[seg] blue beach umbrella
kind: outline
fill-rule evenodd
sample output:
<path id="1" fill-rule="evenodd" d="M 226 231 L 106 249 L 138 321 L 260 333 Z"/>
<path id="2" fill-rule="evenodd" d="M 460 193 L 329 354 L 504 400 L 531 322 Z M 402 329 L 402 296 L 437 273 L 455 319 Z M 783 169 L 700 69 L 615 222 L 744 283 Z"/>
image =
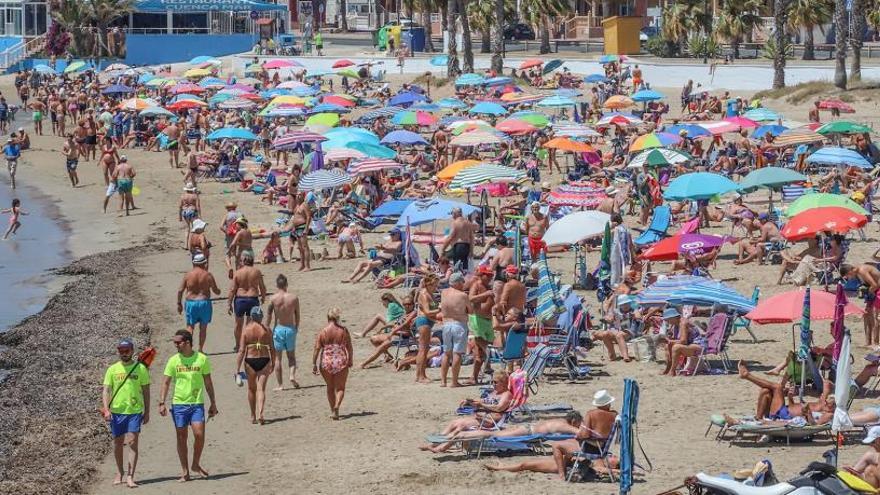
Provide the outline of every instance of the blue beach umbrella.
<path id="1" fill-rule="evenodd" d="M 438 104 L 422 102 L 423 103 L 418 103 L 411 106 L 409 110 L 419 110 L 427 112 L 436 112 L 442 109 Z"/>
<path id="2" fill-rule="evenodd" d="M 687 131 L 687 138 L 706 137 L 711 137 L 711 133 L 707 129 L 695 124 L 677 124 L 665 128 L 664 132 L 676 135 L 680 135 L 682 130 Z"/>
<path id="3" fill-rule="evenodd" d="M 368 130 L 358 127 L 339 127 L 330 130 L 322 134 L 330 140 L 339 141 L 359 141 L 371 144 L 379 144 L 380 138 L 374 133 Z"/>
<path id="4" fill-rule="evenodd" d="M 212 132 L 204 139 L 208 140 L 225 139 L 240 140 L 248 140 L 255 141 L 259 139 L 259 137 L 247 129 L 228 127 L 226 128 L 222 128 Z"/>
<path id="5" fill-rule="evenodd" d="M 484 85 L 492 87 L 493 86 L 499 86 L 508 84 L 513 81 L 511 77 L 505 76 L 499 76 L 491 78 L 484 80 Z"/>
<path id="6" fill-rule="evenodd" d="M 631 97 L 631 99 L 636 102 L 647 102 L 659 100 L 666 97 L 662 94 L 653 90 L 649 90 L 641 90 L 635 93 Z"/>
<path id="7" fill-rule="evenodd" d="M 476 115 L 480 114 L 497 116 L 507 113 L 506 109 L 499 104 L 492 102 L 479 102 L 469 109 L 468 112 L 469 114 Z"/>
<path id="8" fill-rule="evenodd" d="M 535 105 L 539 107 L 552 108 L 559 108 L 573 106 L 576 104 L 574 100 L 564 96 L 558 96 L 558 95 L 542 99 Z"/>
<path id="9" fill-rule="evenodd" d="M 102 90 L 102 94 L 128 94 L 134 92 L 134 88 L 125 85 L 119 84 L 115 84 L 117 85 L 112 85 Z"/>
<path id="10" fill-rule="evenodd" d="M 343 106 L 330 103 L 322 103 L 317 105 L 310 109 L 308 113 L 312 114 L 319 113 L 331 113 L 340 114 L 349 113 L 352 111 L 348 108 Z"/>
<path id="11" fill-rule="evenodd" d="M 400 112 L 405 111 L 404 107 L 394 106 L 389 106 L 371 110 L 367 112 L 362 116 L 360 117 L 359 121 L 369 122 L 382 117 L 389 118 Z"/>
<path id="12" fill-rule="evenodd" d="M 870 169 L 874 167 L 870 162 L 857 152 L 850 149 L 838 147 L 823 147 L 816 151 L 806 158 L 806 163 L 816 164 L 846 166 L 853 166 L 865 169 Z"/>
<path id="13" fill-rule="evenodd" d="M 312 191 L 317 190 L 330 189 L 343 186 L 352 182 L 353 178 L 349 175 L 342 171 L 334 168 L 335 169 L 320 169 L 305 175 L 300 178 L 298 185 L 299 190 L 304 191 Z"/>
<path id="14" fill-rule="evenodd" d="M 226 83 L 224 80 L 216 77 L 209 77 L 202 78 L 198 83 L 199 86 L 206 88 L 214 86 L 217 87 L 225 87 Z"/>
<path id="15" fill-rule="evenodd" d="M 657 280 L 655 283 L 647 287 L 637 295 L 638 303 L 643 306 L 662 306 L 666 304 L 671 294 L 679 289 L 697 284 L 708 279 L 704 277 L 700 277 L 692 275 L 674 275 L 666 278 Z"/>
<path id="16" fill-rule="evenodd" d="M 594 84 L 602 82 L 603 83 L 608 81 L 607 77 L 601 74 L 591 74 L 584 77 L 585 82 Z"/>
<path id="17" fill-rule="evenodd" d="M 779 188 L 785 185 L 808 180 L 808 177 L 794 170 L 780 167 L 764 167 L 753 171 L 740 181 L 740 188 L 746 192 L 751 192 L 761 188 Z"/>
<path id="18" fill-rule="evenodd" d="M 381 141 L 382 144 L 394 144 L 417 145 L 428 145 L 427 141 L 419 134 L 411 131 L 403 130 L 397 130 L 387 134 Z"/>
<path id="19" fill-rule="evenodd" d="M 677 305 L 713 306 L 717 304 L 726 307 L 730 310 L 739 313 L 747 313 L 755 309 L 755 304 L 748 298 L 738 293 L 733 289 L 723 283 L 713 280 L 704 280 L 697 283 L 674 291 L 669 297 L 668 304 Z"/>
<path id="20" fill-rule="evenodd" d="M 400 199 L 398 200 L 387 200 L 370 213 L 370 216 L 375 217 L 383 217 L 400 216 L 410 204 L 416 200 L 408 199 Z"/>
<path id="21" fill-rule="evenodd" d="M 767 108 L 762 107 L 747 111 L 743 116 L 748 119 L 758 122 L 776 121 L 780 118 L 779 114 Z"/>
<path id="22" fill-rule="evenodd" d="M 406 107 L 415 103 L 428 100 L 425 96 L 418 93 L 410 92 L 403 92 L 399 93 L 391 98 L 388 103 L 391 105 L 397 105 Z"/>
<path id="23" fill-rule="evenodd" d="M 201 56 L 197 56 L 193 58 L 188 63 L 194 65 L 198 64 L 202 64 L 210 61 L 214 59 L 214 57 L 212 56 L 203 55 Z"/>
<path id="24" fill-rule="evenodd" d="M 709 199 L 717 195 L 727 193 L 732 191 L 736 191 L 739 187 L 736 183 L 724 176 L 717 174 L 705 172 L 697 172 L 682 175 L 673 180 L 669 185 L 663 196 L 666 200 L 692 200 Z"/>
<path id="25" fill-rule="evenodd" d="M 485 82 L 485 78 L 480 75 L 472 73 L 467 73 L 469 74 L 464 74 L 458 77 L 455 82 L 455 86 L 470 86 L 481 85 Z"/>
<path id="26" fill-rule="evenodd" d="M 387 158 L 389 159 L 397 157 L 397 152 L 392 149 L 385 146 L 358 141 L 349 143 L 344 147 L 358 151 L 371 158 Z"/>
<path id="27" fill-rule="evenodd" d="M 138 78 L 138 83 L 140 84 L 144 84 L 158 77 L 154 75 L 149 73 L 143 73 L 145 74 L 141 74 Z"/>
<path id="28" fill-rule="evenodd" d="M 32 69 L 41 74 L 56 74 L 58 73 L 54 69 L 47 65 L 43 64 L 39 64 L 32 67 L 34 68 Z"/>
<path id="29" fill-rule="evenodd" d="M 767 134 L 771 135 L 775 137 L 789 129 L 786 127 L 781 125 L 771 124 L 769 125 L 764 125 L 756 128 L 751 137 L 755 139 L 759 139 L 763 138 Z"/>
<path id="30" fill-rule="evenodd" d="M 455 201 L 437 198 L 429 198 L 415 201 L 405 208 L 396 224 L 399 228 L 408 225 L 415 226 L 432 222 L 438 220 L 443 220 L 451 218 L 453 208 L 460 208 L 464 217 L 480 210 L 478 208 L 468 204 Z"/>
<path id="31" fill-rule="evenodd" d="M 450 109 L 460 109 L 467 108 L 467 104 L 455 98 L 448 97 L 437 101 L 437 105 L 441 108 Z"/>

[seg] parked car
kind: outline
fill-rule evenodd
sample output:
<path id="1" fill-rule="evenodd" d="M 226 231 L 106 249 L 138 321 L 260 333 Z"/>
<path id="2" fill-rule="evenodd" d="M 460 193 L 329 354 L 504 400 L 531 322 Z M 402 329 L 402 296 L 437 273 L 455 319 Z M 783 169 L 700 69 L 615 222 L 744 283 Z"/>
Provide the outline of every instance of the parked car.
<path id="1" fill-rule="evenodd" d="M 655 26 L 646 26 L 640 30 L 639 38 L 642 43 L 646 42 L 650 38 L 655 36 L 659 36 L 660 32 L 659 28 Z"/>
<path id="2" fill-rule="evenodd" d="M 508 25 L 504 30 L 503 36 L 505 40 L 534 40 L 536 37 L 534 30 L 529 25 L 522 23 L 515 23 L 517 24 Z"/>

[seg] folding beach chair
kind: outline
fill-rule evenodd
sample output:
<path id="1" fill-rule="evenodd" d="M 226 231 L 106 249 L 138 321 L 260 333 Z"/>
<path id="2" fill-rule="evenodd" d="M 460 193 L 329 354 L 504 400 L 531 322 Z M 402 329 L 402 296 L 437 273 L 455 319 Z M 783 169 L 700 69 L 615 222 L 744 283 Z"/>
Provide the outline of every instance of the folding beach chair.
<path id="1" fill-rule="evenodd" d="M 634 239 L 634 243 L 639 246 L 644 246 L 655 243 L 664 238 L 671 223 L 671 211 L 669 205 L 663 205 L 655 208 L 651 223 L 647 229 L 638 237 Z"/>
<path id="2" fill-rule="evenodd" d="M 611 450 L 620 433 L 620 416 L 614 422 L 608 437 L 599 448 L 599 453 L 593 452 L 595 445 L 595 440 L 587 439 L 581 441 L 581 450 L 573 455 L 573 465 L 567 477 L 567 481 L 571 481 L 573 473 L 577 471 L 581 462 L 599 460 L 604 464 L 613 483 L 615 481 L 612 468 L 610 464 Z"/>
<path id="3" fill-rule="evenodd" d="M 706 366 L 707 371 L 711 371 L 707 358 L 709 356 L 717 356 L 721 361 L 725 373 L 729 373 L 732 366 L 729 362 L 726 349 L 728 340 L 732 330 L 732 319 L 727 313 L 717 313 L 710 318 L 705 340 L 703 344 L 701 352 L 697 355 L 697 363 L 694 369 L 695 374 L 699 369 L 701 364 Z"/>
<path id="4" fill-rule="evenodd" d="M 758 343 L 758 339 L 750 327 L 752 321 L 739 314 L 734 320 L 731 333 L 731 337 L 741 328 L 746 330 L 750 335 L 755 343 Z M 755 306 L 758 303 L 760 295 L 760 287 L 756 286 L 753 291 L 751 301 Z"/>

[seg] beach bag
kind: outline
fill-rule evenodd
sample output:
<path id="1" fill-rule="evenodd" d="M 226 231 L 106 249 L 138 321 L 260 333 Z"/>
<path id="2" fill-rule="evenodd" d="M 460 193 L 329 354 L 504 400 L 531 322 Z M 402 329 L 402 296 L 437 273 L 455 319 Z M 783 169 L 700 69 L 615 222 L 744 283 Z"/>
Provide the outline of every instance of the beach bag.
<path id="1" fill-rule="evenodd" d="M 550 340 L 550 331 L 544 328 L 542 325 L 537 324 L 530 327 L 526 339 L 526 344 L 528 349 L 530 350 L 541 344 L 548 344 Z"/>

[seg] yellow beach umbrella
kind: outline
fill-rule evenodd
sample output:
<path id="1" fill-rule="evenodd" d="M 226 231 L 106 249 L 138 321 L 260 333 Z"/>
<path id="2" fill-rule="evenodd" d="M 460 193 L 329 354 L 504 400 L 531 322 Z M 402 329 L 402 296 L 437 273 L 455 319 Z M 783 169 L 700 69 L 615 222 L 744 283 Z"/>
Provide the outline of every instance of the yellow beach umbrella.
<path id="1" fill-rule="evenodd" d="M 281 95 L 277 96 L 270 101 L 267 106 L 270 107 L 279 105 L 283 104 L 294 105 L 305 105 L 309 102 L 307 99 L 293 95 Z"/>
<path id="2" fill-rule="evenodd" d="M 192 68 L 183 73 L 184 77 L 191 78 L 199 78 L 207 76 L 211 74 L 211 71 L 205 68 Z"/>
<path id="3" fill-rule="evenodd" d="M 482 163 L 480 160 L 460 160 L 449 165 L 437 173 L 437 178 L 440 180 L 451 180 L 462 170 Z"/>

